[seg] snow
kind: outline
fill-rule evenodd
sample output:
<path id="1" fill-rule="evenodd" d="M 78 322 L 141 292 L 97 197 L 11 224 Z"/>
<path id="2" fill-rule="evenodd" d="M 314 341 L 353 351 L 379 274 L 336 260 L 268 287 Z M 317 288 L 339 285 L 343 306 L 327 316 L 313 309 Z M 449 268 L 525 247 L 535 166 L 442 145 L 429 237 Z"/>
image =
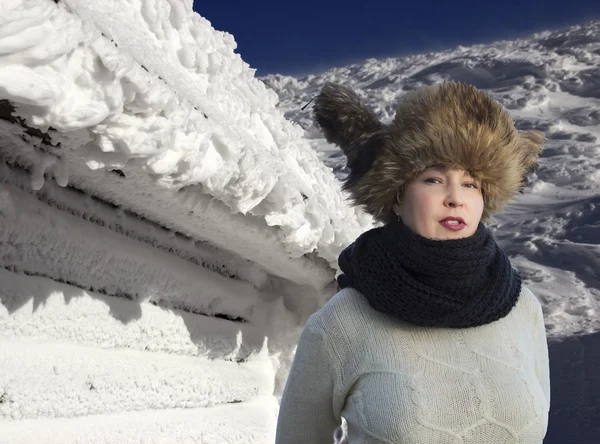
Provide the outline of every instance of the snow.
<path id="1" fill-rule="evenodd" d="M 161 307 L 148 303 L 139 303 L 73 287 L 39 276 L 25 276 L 1 270 L 3 307 L 0 313 L 2 321 L 1 331 L 4 338 L 15 339 L 26 337 L 36 338 L 42 341 L 57 341 L 67 339 L 81 345 L 109 349 L 125 349 L 195 357 L 220 358 L 230 361 L 241 361 L 259 353 L 265 348 L 264 339 L 259 329 L 251 325 L 241 325 L 214 317 L 199 317 L 186 311 Z"/>
<path id="2" fill-rule="evenodd" d="M 103 227 L 87 223 L 76 216 L 53 212 L 51 207 L 20 190 L 5 184 L 0 199 L 3 209 L 1 214 L 3 238 L 8 241 L 2 245 L 2 257 L 10 259 L 10 266 L 18 268 L 27 266 L 28 273 L 42 273 L 71 282 L 76 282 L 84 288 L 102 288 L 107 294 L 119 294 L 139 301 L 146 300 L 156 303 L 167 302 L 185 306 L 212 316 L 224 308 L 233 316 L 252 320 L 252 308 L 262 303 L 258 290 L 251 285 L 240 280 L 234 280 L 198 266 L 182 258 L 174 258 L 168 251 L 157 251 L 156 246 L 144 244 L 129 237 L 107 233 Z M 142 232 L 144 226 L 136 228 Z"/>
<path id="3" fill-rule="evenodd" d="M 274 416 L 278 407 L 277 402 L 271 397 L 258 397 L 244 404 L 231 404 L 199 409 L 180 408 L 167 410 L 155 410 L 102 415 L 92 415 L 85 417 L 15 421 L 2 426 L 3 433 L 0 437 L 0 443 L 22 444 L 37 443 L 59 444 L 70 443 L 76 444 L 93 442 L 99 444 L 120 443 L 127 444 L 132 443 L 166 444 L 227 443 L 238 444 L 271 442 L 275 432 L 273 424 L 269 424 L 265 419 Z M 10 437 L 10 441 L 4 441 L 5 437 Z"/>
<path id="4" fill-rule="evenodd" d="M 82 428 L 108 442 L 169 440 L 204 442 L 266 442 L 273 436 L 277 404 L 303 321 L 333 293 L 337 253 L 371 223 L 371 218 L 348 206 L 336 178 L 307 143 L 300 127 L 287 121 L 275 107 L 277 97 L 235 53 L 233 36 L 216 31 L 191 9 L 191 1 L 93 2 L 22 1 L 2 2 L 0 42 L 0 139 L 0 225 L 2 378 L 0 382 L 0 421 L 13 442 L 79 442 Z M 52 438 L 35 434 L 51 420 L 51 428 L 65 431 Z M 127 426 L 137 412 L 148 418 Z"/>
<path id="5" fill-rule="evenodd" d="M 116 1 L 68 1 L 55 4 L 46 0 L 17 2 L 3 15 L 8 35 L 0 41 L 0 51 L 10 53 L 3 65 L 4 76 L 0 88 L 3 97 L 19 105 L 19 115 L 38 128 L 53 128 L 60 132 L 80 131 L 79 136 L 89 140 L 80 154 L 91 169 L 118 168 L 128 175 L 128 161 L 135 159 L 137 168 L 149 174 L 155 183 L 174 190 L 201 185 L 202 191 L 225 203 L 231 211 L 260 216 L 270 225 L 276 225 L 287 250 L 294 258 L 315 251 L 332 263 L 342 248 L 369 223 L 358 221 L 355 211 L 346 205 L 334 178 L 304 140 L 302 130 L 284 119 L 274 107 L 277 95 L 253 77 L 253 72 L 234 51 L 231 35 L 214 32 L 207 21 L 191 12 L 191 3 L 167 2 L 163 0 L 125 3 Z M 37 180 L 33 188 L 40 188 L 41 181 Z"/>
<path id="6" fill-rule="evenodd" d="M 154 353 L 150 356 L 143 352 L 128 350 L 111 351 L 41 341 L 37 340 L 33 343 L 16 339 L 0 341 L 0 357 L 5 363 L 3 372 L 11 377 L 3 382 L 4 390 L 10 394 L 2 406 L 2 416 L 14 420 L 39 418 L 72 418 L 82 416 L 129 411 L 142 411 L 151 409 L 196 408 L 247 401 L 262 395 L 272 395 L 272 367 L 267 356 L 261 361 L 240 365 L 224 362 Z M 22 392 L 15 387 L 29 386 L 29 390 Z"/>
<path id="7" fill-rule="evenodd" d="M 300 78 L 273 75 L 260 79 L 236 52 L 235 39 L 192 11 L 192 0 L 63 0 L 11 0 L 0 3 L 0 434 L 0 443 L 156 442 L 233 443 L 272 443 L 278 403 L 301 327 L 309 316 L 334 294 L 337 254 L 363 231 L 373 226 L 373 219 L 349 205 L 338 181 L 347 174 L 340 150 L 327 143 L 312 121 L 310 106 L 302 109 L 328 80 L 351 85 L 385 122 L 392 119 L 397 101 L 410 89 L 447 78 L 469 82 L 490 92 L 508 108 L 520 129 L 542 129 L 548 139 L 540 164 L 524 194 L 506 208 L 490 228 L 544 308 L 553 371 L 570 384 L 554 391 L 548 443 L 598 436 L 596 391 L 597 348 L 600 325 L 600 175 L 600 102 L 597 67 L 600 62 L 600 21 L 528 38 L 394 59 L 372 60 Z"/>

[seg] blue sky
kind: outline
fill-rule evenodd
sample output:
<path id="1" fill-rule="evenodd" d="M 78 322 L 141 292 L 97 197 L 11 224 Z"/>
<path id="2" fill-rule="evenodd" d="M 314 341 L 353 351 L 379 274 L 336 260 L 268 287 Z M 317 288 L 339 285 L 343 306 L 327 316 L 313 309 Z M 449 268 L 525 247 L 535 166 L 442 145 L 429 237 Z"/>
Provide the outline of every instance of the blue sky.
<path id="1" fill-rule="evenodd" d="M 390 57 L 441 50 L 458 46 L 522 37 L 547 29 L 556 29 L 600 18 L 600 0 L 572 0 L 559 2 L 552 0 L 430 0 L 426 1 L 378 0 L 365 1 L 351 0 L 288 0 L 194 0 L 194 10 L 209 20 L 214 28 L 233 34 L 238 45 L 237 51 L 251 67 L 257 69 L 257 76 L 273 73 L 296 75 L 321 72 L 333 66 L 341 66 L 371 57 Z"/>

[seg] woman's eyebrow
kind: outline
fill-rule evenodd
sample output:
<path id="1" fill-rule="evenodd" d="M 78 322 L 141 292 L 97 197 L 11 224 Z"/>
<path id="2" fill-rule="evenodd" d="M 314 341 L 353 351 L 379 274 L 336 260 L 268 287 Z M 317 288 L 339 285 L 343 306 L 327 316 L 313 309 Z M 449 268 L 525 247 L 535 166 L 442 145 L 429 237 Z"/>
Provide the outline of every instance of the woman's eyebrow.
<path id="1" fill-rule="evenodd" d="M 429 171 L 433 170 L 444 173 L 448 171 L 448 167 L 447 167 L 443 165 L 433 165 L 428 168 Z"/>

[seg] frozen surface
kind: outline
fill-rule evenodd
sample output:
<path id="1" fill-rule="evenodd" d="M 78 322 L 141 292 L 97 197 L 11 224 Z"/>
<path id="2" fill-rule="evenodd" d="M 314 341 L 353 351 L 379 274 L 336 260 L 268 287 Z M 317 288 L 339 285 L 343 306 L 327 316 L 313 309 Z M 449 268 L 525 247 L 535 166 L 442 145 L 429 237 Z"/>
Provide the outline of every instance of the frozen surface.
<path id="1" fill-rule="evenodd" d="M 213 408 L 156 410 L 100 415 L 68 419 L 51 419 L 25 420 L 2 425 L 1 444 L 27 444 L 34 443 L 57 444 L 71 443 L 80 444 L 92 442 L 99 444 L 159 444 L 183 444 L 213 444 L 224 443 L 239 444 L 272 442 L 274 434 L 274 423 L 270 420 L 276 413 L 278 405 L 274 396 L 256 398 L 248 403 L 221 405 Z"/>
<path id="2" fill-rule="evenodd" d="M 1 414 L 4 420 L 34 419 L 39 417 L 52 418 L 67 418 L 99 414 L 157 409 L 210 407 L 221 404 L 241 403 L 262 395 L 273 395 L 273 380 L 272 367 L 265 353 L 263 360 L 256 359 L 244 365 L 234 363 L 156 353 L 151 354 L 132 350 L 108 350 L 38 341 L 31 342 L 15 339 L 0 340 L 0 357 L 4 364 L 1 378 L 5 400 L 0 408 Z"/>
<path id="3" fill-rule="evenodd" d="M 369 224 L 369 218 L 357 216 L 356 210 L 349 208 L 335 178 L 306 142 L 301 128 L 287 121 L 275 107 L 277 95 L 252 76 L 253 72 L 233 51 L 235 45 L 231 35 L 215 32 L 207 21 L 191 12 L 191 3 L 165 0 L 123 2 L 105 0 L 96 2 L 80 1 L 54 2 L 39 0 L 13 2 L 1 11 L 6 30 L 0 42 L 0 50 L 4 53 L 0 78 L 0 95 L 15 105 L 29 124 L 42 129 L 53 128 L 60 133 L 78 133 L 75 146 L 64 141 L 61 147 L 53 150 L 53 158 L 35 162 L 34 189 L 43 186 L 43 172 L 50 169 L 59 182 L 67 185 L 70 172 L 64 165 L 72 149 L 93 169 L 120 169 L 126 177 L 140 169 L 151 177 L 154 184 L 174 190 L 193 189 L 196 193 L 207 194 L 223 202 L 233 212 L 259 216 L 270 226 L 277 226 L 280 240 L 294 258 L 318 249 L 319 256 L 334 262 L 341 248 Z M 53 141 L 61 138 L 54 132 Z"/>
<path id="4" fill-rule="evenodd" d="M 303 138 L 303 129 L 288 122 L 274 106 L 276 98 L 233 51 L 233 37 L 213 30 L 208 22 L 191 12 L 191 4 L 177 1 L 89 2 L 16 1 L 1 4 L 0 63 L 0 158 L 0 264 L 3 285 L 0 291 L 0 331 L 2 375 L 0 382 L 0 429 L 10 442 L 115 442 L 272 442 L 277 405 L 302 321 L 332 292 L 335 258 L 343 246 L 370 224 L 370 219 L 347 206 L 336 179 Z"/>

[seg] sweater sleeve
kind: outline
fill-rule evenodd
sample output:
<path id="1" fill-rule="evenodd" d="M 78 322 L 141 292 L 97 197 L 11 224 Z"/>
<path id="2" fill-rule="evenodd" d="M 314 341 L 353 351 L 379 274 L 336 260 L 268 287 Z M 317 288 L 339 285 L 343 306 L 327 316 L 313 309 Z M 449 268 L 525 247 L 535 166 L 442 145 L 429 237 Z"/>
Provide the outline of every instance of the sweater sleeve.
<path id="1" fill-rule="evenodd" d="M 302 332 L 282 396 L 278 418 L 275 444 L 332 444 L 334 432 L 341 422 L 336 419 L 333 412 L 334 382 L 335 372 L 331 353 L 323 333 L 313 326 L 309 320 Z"/>
<path id="2" fill-rule="evenodd" d="M 538 316 L 536 328 L 536 373 L 545 394 L 549 409 L 550 406 L 550 382 L 549 355 L 548 346 L 543 313 L 541 305 L 538 305 Z"/>

